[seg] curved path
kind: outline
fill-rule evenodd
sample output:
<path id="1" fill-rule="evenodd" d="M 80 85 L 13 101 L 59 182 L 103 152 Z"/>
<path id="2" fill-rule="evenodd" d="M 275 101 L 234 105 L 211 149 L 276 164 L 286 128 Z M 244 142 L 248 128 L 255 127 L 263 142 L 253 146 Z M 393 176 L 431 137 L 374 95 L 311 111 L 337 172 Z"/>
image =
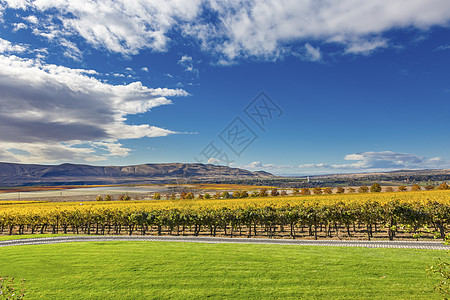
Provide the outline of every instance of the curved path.
<path id="1" fill-rule="evenodd" d="M 65 237 L 35 238 L 0 241 L 0 247 L 11 246 L 64 243 L 71 242 L 94 242 L 117 241 L 146 241 L 185 242 L 208 243 L 214 244 L 221 243 L 263 244 L 291 245 L 326 246 L 356 247 L 379 248 L 397 248 L 418 249 L 441 250 L 450 250 L 450 246 L 446 246 L 437 241 L 361 241 L 351 240 L 347 241 L 335 240 L 301 240 L 279 239 L 253 238 L 222 238 L 214 237 L 174 236 L 69 236 Z"/>

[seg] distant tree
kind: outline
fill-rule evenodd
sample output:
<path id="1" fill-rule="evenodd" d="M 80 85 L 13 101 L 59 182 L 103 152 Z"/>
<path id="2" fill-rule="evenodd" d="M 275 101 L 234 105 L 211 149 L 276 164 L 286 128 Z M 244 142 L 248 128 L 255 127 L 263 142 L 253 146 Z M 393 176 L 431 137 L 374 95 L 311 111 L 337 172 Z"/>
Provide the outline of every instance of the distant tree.
<path id="1" fill-rule="evenodd" d="M 131 197 L 127 194 L 121 194 L 119 197 L 119 201 L 127 201 L 131 200 Z"/>
<path id="2" fill-rule="evenodd" d="M 310 189 L 308 188 L 302 188 L 300 192 L 301 195 L 310 195 L 311 193 Z"/>
<path id="3" fill-rule="evenodd" d="M 211 195 L 208 193 L 207 192 L 204 196 L 204 199 L 211 199 Z"/>
<path id="4" fill-rule="evenodd" d="M 152 200 L 160 200 L 161 198 L 161 197 L 160 193 L 155 193 L 152 198 L 154 199 Z"/>
<path id="5" fill-rule="evenodd" d="M 374 183 L 370 188 L 370 192 L 381 192 L 382 189 L 380 184 L 378 183 Z"/>
<path id="6" fill-rule="evenodd" d="M 367 193 L 369 191 L 369 187 L 365 186 L 367 185 L 362 185 L 364 186 L 359 187 L 358 192 L 361 193 Z"/>
<path id="7" fill-rule="evenodd" d="M 254 191 L 251 193 L 251 197 L 258 197 L 259 195 L 260 194 L 256 191 Z"/>
<path id="8" fill-rule="evenodd" d="M 221 193 L 220 192 L 216 192 L 213 197 L 215 199 L 219 199 L 221 197 Z"/>
<path id="9" fill-rule="evenodd" d="M 345 189 L 342 187 L 337 187 L 336 193 L 338 194 L 345 193 Z"/>
<path id="10" fill-rule="evenodd" d="M 278 196 L 279 194 L 278 190 L 276 189 L 272 189 L 271 192 L 271 196 Z"/>
<path id="11" fill-rule="evenodd" d="M 171 194 L 170 196 L 170 200 L 175 200 L 176 198 L 176 194 Z"/>
<path id="12" fill-rule="evenodd" d="M 180 195 L 180 199 L 183 199 L 181 200 L 186 199 L 187 192 L 186 194 L 186 192 L 182 192 Z"/>
<path id="13" fill-rule="evenodd" d="M 355 188 L 351 187 L 348 188 L 348 193 L 355 193 Z"/>
<path id="14" fill-rule="evenodd" d="M 318 195 L 323 193 L 322 189 L 320 187 L 316 187 L 313 189 L 313 193 L 317 195 Z"/>
<path id="15" fill-rule="evenodd" d="M 444 182 L 438 186 L 438 190 L 446 190 L 450 189 L 449 185 L 445 182 Z"/>
<path id="16" fill-rule="evenodd" d="M 390 186 L 386 188 L 386 192 L 394 192 L 394 189 Z"/>
<path id="17" fill-rule="evenodd" d="M 248 195 L 247 191 L 243 190 L 244 191 L 240 191 L 240 196 L 238 197 L 243 198 L 249 197 L 248 196 Z"/>
<path id="18" fill-rule="evenodd" d="M 404 185 L 400 185 L 402 186 L 398 186 L 398 191 L 402 192 L 407 191 L 407 187 Z"/>
<path id="19" fill-rule="evenodd" d="M 323 192 L 326 194 L 332 194 L 332 189 L 328 187 L 327 187 L 323 189 Z"/>
<path id="20" fill-rule="evenodd" d="M 424 187 L 425 189 L 425 190 L 429 191 L 435 189 L 435 186 L 433 185 L 428 185 Z"/>
<path id="21" fill-rule="evenodd" d="M 282 196 L 287 196 L 287 194 L 286 190 L 282 190 L 280 194 Z"/>
<path id="22" fill-rule="evenodd" d="M 230 193 L 226 191 L 225 191 L 221 194 L 221 198 L 226 199 L 230 199 L 231 197 Z"/>
<path id="23" fill-rule="evenodd" d="M 299 189 L 298 188 L 294 188 L 293 191 L 293 193 L 292 193 L 294 196 L 299 194 Z"/>
<path id="24" fill-rule="evenodd" d="M 103 201 L 103 199 L 101 195 L 99 195 L 96 197 L 96 201 Z"/>
<path id="25" fill-rule="evenodd" d="M 233 198 L 240 198 L 240 192 L 238 191 L 234 191 L 232 195 Z"/>
<path id="26" fill-rule="evenodd" d="M 190 192 L 186 194 L 185 199 L 194 199 L 195 197 L 193 193 L 191 192 Z"/>
<path id="27" fill-rule="evenodd" d="M 268 196 L 267 190 L 263 188 L 264 189 L 260 189 L 259 194 L 260 197 L 264 197 Z"/>
<path id="28" fill-rule="evenodd" d="M 197 197 L 197 199 L 204 199 L 204 197 L 200 192 Z"/>
<path id="29" fill-rule="evenodd" d="M 106 201 L 111 201 L 112 199 L 111 195 L 106 195 L 104 199 Z"/>
<path id="30" fill-rule="evenodd" d="M 421 187 L 417 184 L 413 184 L 411 188 L 411 191 L 420 191 L 421 189 Z"/>

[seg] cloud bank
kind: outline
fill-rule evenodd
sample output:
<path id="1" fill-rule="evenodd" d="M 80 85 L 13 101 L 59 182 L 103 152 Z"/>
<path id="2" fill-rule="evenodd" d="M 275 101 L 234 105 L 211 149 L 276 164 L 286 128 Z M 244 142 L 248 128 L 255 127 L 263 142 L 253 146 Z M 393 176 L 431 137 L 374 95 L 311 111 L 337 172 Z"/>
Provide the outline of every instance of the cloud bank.
<path id="1" fill-rule="evenodd" d="M 35 34 L 60 43 L 72 51 L 74 58 L 79 58 L 73 44 L 68 39 L 72 36 L 79 36 L 92 46 L 128 56 L 133 55 L 144 49 L 150 49 L 154 51 L 165 51 L 180 37 L 194 39 L 203 50 L 215 54 L 225 64 L 240 58 L 256 57 L 266 59 L 275 59 L 281 56 L 301 50 L 292 48 L 294 42 L 304 42 L 307 53 L 312 60 L 319 60 L 318 45 L 327 44 L 341 45 L 343 54 L 368 54 L 380 48 L 388 47 L 393 43 L 383 35 L 393 29 L 412 29 L 425 30 L 433 26 L 448 26 L 450 18 L 450 2 L 446 0 L 388 0 L 370 1 L 348 0 L 335 1 L 323 0 L 257 0 L 235 1 L 197 0 L 188 1 L 178 0 L 155 1 L 99 0 L 88 1 L 72 0 L 3 0 L 3 9 L 24 10 L 32 14 L 23 20 L 21 27 L 30 26 Z"/>
<path id="2" fill-rule="evenodd" d="M 252 170 L 264 170 L 278 174 L 305 174 L 332 173 L 367 172 L 372 172 L 389 170 L 412 169 L 441 169 L 450 168 L 450 162 L 439 157 L 429 158 L 413 154 L 405 153 L 397 153 L 390 151 L 372 152 L 368 152 L 349 154 L 344 157 L 344 160 L 352 162 L 341 164 L 319 163 L 313 163 L 297 165 L 284 165 L 266 164 L 259 162 L 253 162 L 250 164 L 242 167 Z"/>
<path id="3" fill-rule="evenodd" d="M 170 104 L 172 102 L 166 97 L 187 96 L 187 92 L 181 89 L 149 88 L 136 81 L 127 85 L 114 85 L 103 82 L 96 78 L 97 72 L 93 70 L 75 69 L 46 63 L 36 58 L 23 58 L 6 52 L 22 52 L 27 51 L 22 46 L 18 46 L 4 40 L 0 40 L 0 75 L 0 129 L 0 160 L 24 162 L 48 162 L 66 160 L 101 160 L 108 156 L 126 156 L 130 149 L 122 148 L 118 140 L 165 136 L 175 132 L 146 124 L 140 125 L 126 125 L 127 116 L 146 112 L 157 106 Z"/>

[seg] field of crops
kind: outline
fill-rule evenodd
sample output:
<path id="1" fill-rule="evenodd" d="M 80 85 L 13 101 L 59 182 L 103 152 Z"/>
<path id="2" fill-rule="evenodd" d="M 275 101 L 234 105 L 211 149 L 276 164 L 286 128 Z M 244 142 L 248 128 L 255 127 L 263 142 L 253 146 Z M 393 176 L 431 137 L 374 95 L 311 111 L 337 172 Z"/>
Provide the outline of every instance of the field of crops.
<path id="1" fill-rule="evenodd" d="M 443 237 L 448 233 L 450 222 L 450 190 L 385 193 L 344 194 L 323 195 L 262 197 L 238 199 L 165 200 L 145 201 L 125 201 L 69 203 L 45 203 L 11 202 L 0 205 L 0 234 L 49 233 L 104 234 L 151 234 L 231 236 L 293 238 L 383 238 L 387 239 L 412 238 L 431 238 L 435 235 Z"/>

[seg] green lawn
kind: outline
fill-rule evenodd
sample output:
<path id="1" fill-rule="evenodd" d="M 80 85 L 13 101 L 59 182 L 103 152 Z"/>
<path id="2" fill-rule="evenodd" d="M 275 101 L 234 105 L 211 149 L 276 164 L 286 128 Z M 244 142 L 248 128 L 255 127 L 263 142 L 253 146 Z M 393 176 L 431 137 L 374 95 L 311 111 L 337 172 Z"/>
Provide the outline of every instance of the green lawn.
<path id="1" fill-rule="evenodd" d="M 437 257 L 447 257 L 446 251 L 390 249 L 381 249 L 276 245 L 224 244 L 208 244 L 165 242 L 85 242 L 60 244 L 5 247 L 0 248 L 0 275 L 26 279 L 27 298 L 58 299 L 147 299 L 162 298 L 197 299 L 209 297 L 218 298 L 266 299 L 307 298 L 313 299 L 376 298 L 421 299 L 440 298 L 432 289 L 437 279 L 426 276 L 426 266 L 436 262 Z"/>

